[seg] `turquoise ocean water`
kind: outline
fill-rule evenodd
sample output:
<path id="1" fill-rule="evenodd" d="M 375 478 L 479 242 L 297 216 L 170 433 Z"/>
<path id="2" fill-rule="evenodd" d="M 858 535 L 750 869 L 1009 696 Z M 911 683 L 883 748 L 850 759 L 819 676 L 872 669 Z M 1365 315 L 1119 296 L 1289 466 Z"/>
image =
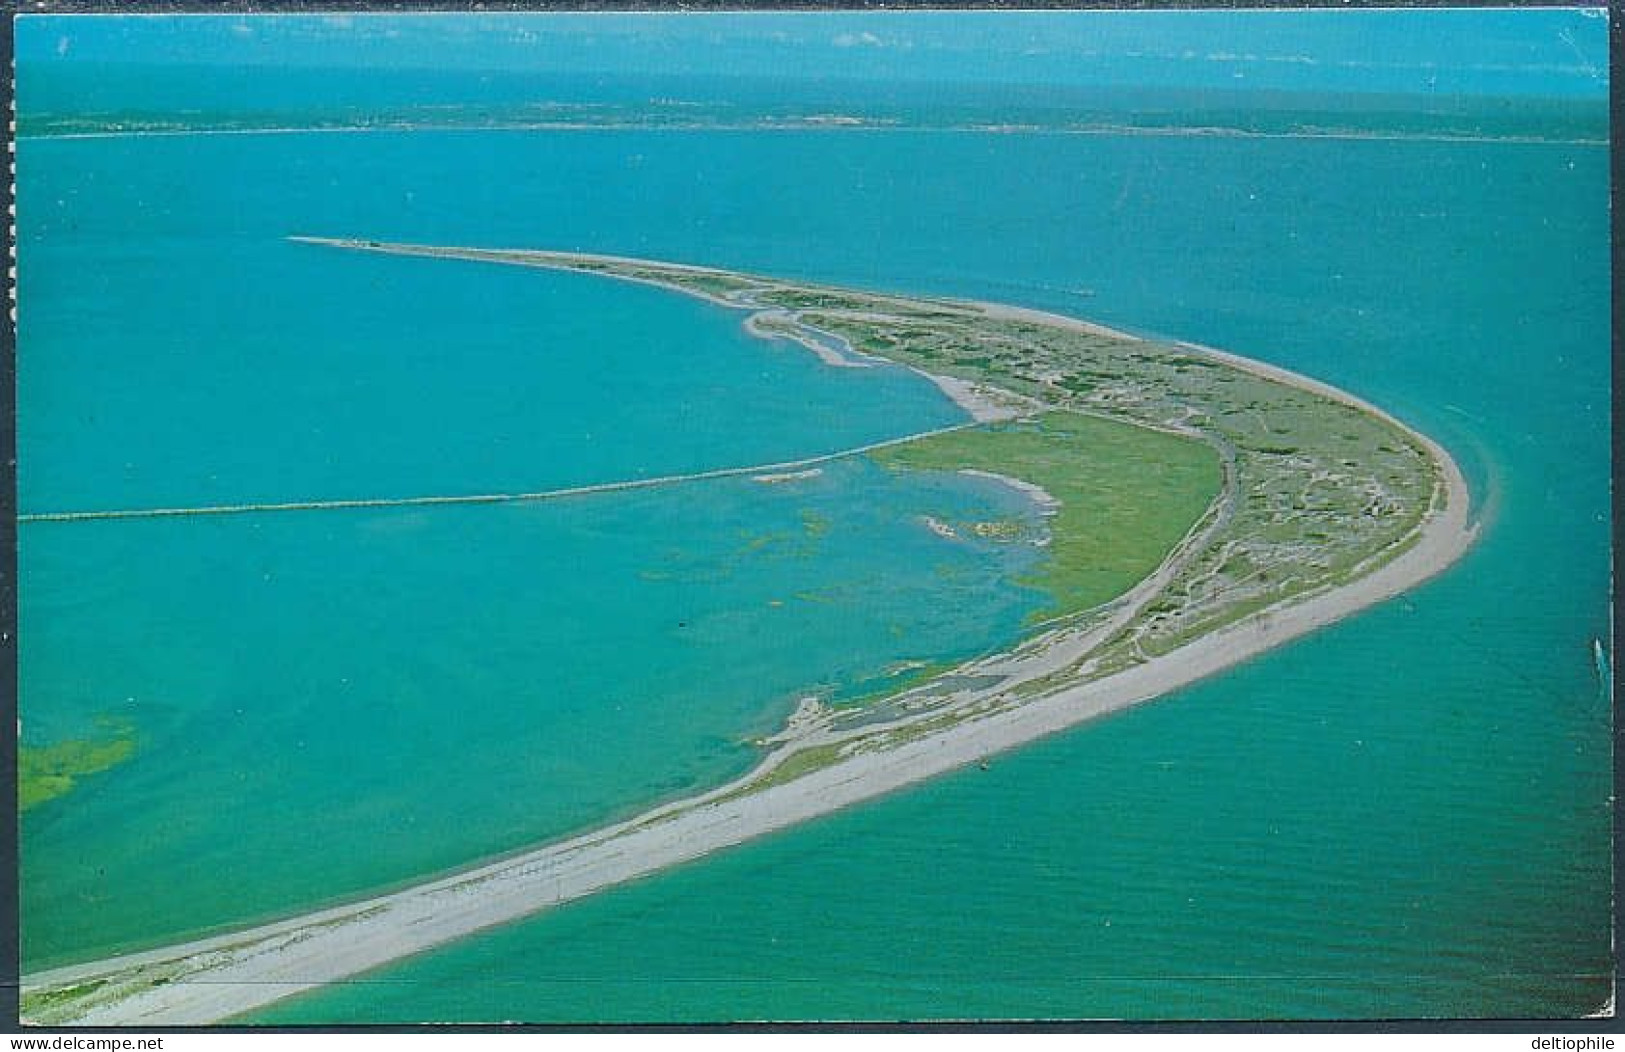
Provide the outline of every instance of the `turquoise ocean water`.
<path id="1" fill-rule="evenodd" d="M 1040 555 L 1028 544 L 949 545 L 921 524 L 925 514 L 972 520 L 1036 514 L 1019 496 L 985 480 L 892 475 L 862 461 L 829 464 L 818 478 L 769 486 L 740 478 L 539 504 L 36 525 L 23 540 L 23 742 L 93 737 L 107 719 L 135 728 L 137 757 L 28 816 L 23 879 L 30 965 L 164 939 L 406 880 L 570 832 L 744 772 L 757 754 L 747 740 L 776 729 L 799 696 L 879 681 L 902 662 L 971 656 L 1012 638 L 1043 596 L 1010 583 Z M 25 261 L 22 505 L 26 511 L 538 490 L 796 458 L 959 422 L 964 418 L 928 381 L 899 369 L 829 369 L 803 349 L 749 338 L 738 314 L 645 288 L 509 268 L 370 257 L 287 243 L 287 232 L 339 229 L 326 184 L 245 206 L 234 171 L 360 145 L 362 153 L 336 160 L 364 183 L 404 162 L 397 152 L 366 170 L 364 137 L 279 137 L 30 143 L 28 185 L 51 188 L 58 202 L 24 197 L 42 248 Z M 84 287 L 72 263 L 127 252 Z"/>
<path id="2" fill-rule="evenodd" d="M 909 374 L 825 369 L 805 353 L 748 339 L 725 312 L 654 291 L 518 269 L 320 251 L 281 240 L 290 233 L 573 249 L 684 260 L 881 289 L 1002 299 L 1224 347 L 1304 371 L 1372 399 L 1447 444 L 1469 475 L 1485 532 L 1465 561 L 1420 590 L 1195 688 L 934 782 L 263 1011 L 257 1021 L 1514 1015 L 1581 1014 L 1608 996 L 1610 705 L 1592 650 L 1609 632 L 1606 149 L 1589 144 L 971 133 L 958 131 L 489 131 L 28 140 L 19 147 L 21 510 L 26 511 L 535 488 L 805 455 L 956 421 L 955 409 Z M 790 488 L 736 481 L 546 505 L 22 527 L 23 741 L 92 734 L 98 715 L 128 718 L 139 735 L 136 757 L 23 819 L 24 961 L 34 968 L 295 909 L 514 848 L 737 773 L 800 691 L 873 678 L 900 661 L 975 653 L 1009 639 L 1040 598 L 1006 582 L 1033 559 L 1027 548 L 938 544 L 917 516 L 1023 514 L 1012 495 L 966 480 L 890 476 L 859 462 Z"/>

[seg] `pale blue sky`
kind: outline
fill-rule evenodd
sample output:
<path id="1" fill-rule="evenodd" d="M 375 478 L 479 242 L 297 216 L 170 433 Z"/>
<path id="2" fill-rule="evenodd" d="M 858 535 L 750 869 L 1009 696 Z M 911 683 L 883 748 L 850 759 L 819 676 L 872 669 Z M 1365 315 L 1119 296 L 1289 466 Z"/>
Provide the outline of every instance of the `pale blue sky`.
<path id="1" fill-rule="evenodd" d="M 1496 10 L 1304 11 L 890 12 L 453 15 L 25 16 L 16 23 L 18 61 L 198 63 L 654 73 L 732 73 L 775 76 L 1293 89 L 1603 97 L 1607 82 L 1607 22 L 1600 9 L 1524 9 Z"/>

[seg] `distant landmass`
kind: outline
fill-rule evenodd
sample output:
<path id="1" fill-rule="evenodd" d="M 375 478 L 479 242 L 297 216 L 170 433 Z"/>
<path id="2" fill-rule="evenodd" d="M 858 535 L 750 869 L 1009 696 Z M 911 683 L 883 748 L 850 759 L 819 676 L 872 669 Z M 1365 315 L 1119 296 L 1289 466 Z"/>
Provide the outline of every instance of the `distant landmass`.
<path id="1" fill-rule="evenodd" d="M 1153 90 L 1055 86 L 871 83 L 863 80 L 759 85 L 751 78 L 676 76 L 620 78 L 610 93 L 594 77 L 505 72 L 482 74 L 379 70 L 359 84 L 354 71 L 309 69 L 279 81 L 274 95 L 240 71 L 220 70 L 227 83 L 242 78 L 241 90 L 219 90 L 236 104 L 204 106 L 189 94 L 198 81 L 168 68 L 134 64 L 99 68 L 94 78 L 73 67 L 31 70 L 19 98 L 19 137 L 137 133 L 392 130 L 439 128 L 499 129 L 654 128 L 719 130 L 903 128 L 976 132 L 1258 135 L 1607 142 L 1608 110 L 1604 99 L 1219 90 L 1186 88 Z"/>

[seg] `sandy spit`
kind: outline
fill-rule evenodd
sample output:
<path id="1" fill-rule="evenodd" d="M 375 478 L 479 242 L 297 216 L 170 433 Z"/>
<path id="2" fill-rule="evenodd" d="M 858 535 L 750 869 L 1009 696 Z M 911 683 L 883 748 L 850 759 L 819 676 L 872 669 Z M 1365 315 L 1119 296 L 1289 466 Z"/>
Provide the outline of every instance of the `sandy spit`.
<path id="1" fill-rule="evenodd" d="M 96 1006 L 74 1021 L 80 1025 L 180 1026 L 216 1023 L 306 990 L 337 982 L 416 953 L 978 762 L 988 755 L 1043 737 L 1095 717 L 1157 698 L 1400 593 L 1443 571 L 1466 551 L 1477 533 L 1468 523 L 1468 490 L 1458 467 L 1441 446 L 1411 431 L 1432 456 L 1444 482 L 1442 496 L 1421 528 L 1418 542 L 1393 561 L 1343 587 L 1265 611 L 1114 676 L 1070 686 L 886 750 L 865 751 L 787 783 L 733 796 L 762 770 L 700 796 L 666 805 L 620 824 L 382 896 L 231 934 L 26 976 L 23 991 L 106 978 L 108 991 L 131 981 L 132 995 Z M 1335 398 L 1391 420 L 1370 404 L 1295 373 L 1206 348 L 1191 348 L 1244 369 Z M 978 303 L 982 310 L 1095 332 L 1112 332 L 1078 320 Z M 164 985 L 147 986 L 140 970 L 172 976 Z"/>
<path id="2" fill-rule="evenodd" d="M 114 975 L 141 966 L 183 961 L 202 967 L 188 976 L 92 1011 L 78 1021 L 84 1025 L 187 1025 L 217 1022 L 299 992 L 337 981 L 461 937 L 972 764 L 995 753 L 1170 692 L 1413 587 L 1447 567 L 1465 551 L 1475 535 L 1466 522 L 1467 490 L 1458 468 L 1447 458 L 1440 462 L 1446 478 L 1446 506 L 1423 527 L 1421 540 L 1398 559 L 1343 588 L 1257 616 L 1115 676 L 1078 685 L 887 751 L 866 752 L 783 785 L 727 799 L 721 789 L 696 804 L 673 804 L 631 821 L 471 871 L 367 901 L 232 935 L 28 977 L 24 989 Z"/>
<path id="3" fill-rule="evenodd" d="M 959 474 L 967 476 L 992 480 L 1018 492 L 1038 507 L 1043 514 L 1048 515 L 1055 514 L 1062 506 L 1060 501 L 1039 485 L 1004 474 L 978 469 L 959 469 Z"/>
<path id="4" fill-rule="evenodd" d="M 708 801 L 673 814 L 672 808 L 479 869 L 359 903 L 247 932 L 28 977 L 24 989 L 106 976 L 145 963 L 220 958 L 192 975 L 91 1012 L 78 1021 L 84 1025 L 191 1025 L 217 1022 L 305 990 L 347 978 L 417 952 L 957 769 L 1103 714 L 1159 697 L 1399 593 L 1442 571 L 1465 551 L 1475 534 L 1466 523 L 1467 490 L 1458 470 L 1446 460 L 1447 506 L 1423 528 L 1422 540 L 1396 560 L 1343 588 L 1233 625 L 1120 674 L 1057 692 L 886 751 L 865 752 L 796 780 L 746 795 Z"/>

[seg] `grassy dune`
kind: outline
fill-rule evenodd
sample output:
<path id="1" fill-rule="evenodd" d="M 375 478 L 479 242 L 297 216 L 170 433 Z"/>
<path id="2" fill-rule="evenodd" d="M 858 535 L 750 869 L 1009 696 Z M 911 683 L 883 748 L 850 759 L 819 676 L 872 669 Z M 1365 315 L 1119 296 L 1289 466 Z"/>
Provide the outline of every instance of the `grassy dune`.
<path id="1" fill-rule="evenodd" d="M 935 436 L 869 454 L 878 463 L 900 469 L 957 471 L 968 468 L 1001 474 L 1040 486 L 1060 503 L 1052 519 L 1049 554 L 1029 583 L 1048 592 L 1053 599 L 1038 617 L 1062 616 L 1094 607 L 1120 595 L 1149 574 L 1202 515 L 1222 486 L 1222 464 L 1215 450 L 1199 440 L 1067 411 L 1052 411 L 1028 420 Z"/>

